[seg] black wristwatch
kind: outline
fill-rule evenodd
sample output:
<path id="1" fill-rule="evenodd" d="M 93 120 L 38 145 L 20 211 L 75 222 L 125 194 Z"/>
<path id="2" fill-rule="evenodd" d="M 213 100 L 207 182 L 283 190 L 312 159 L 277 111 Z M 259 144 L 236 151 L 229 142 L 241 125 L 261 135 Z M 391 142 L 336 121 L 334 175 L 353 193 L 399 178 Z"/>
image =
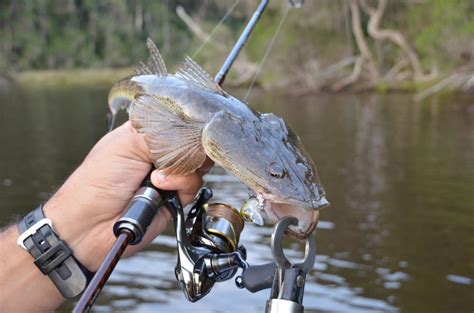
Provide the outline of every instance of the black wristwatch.
<path id="1" fill-rule="evenodd" d="M 68 246 L 54 231 L 52 223 L 50 219 L 45 217 L 42 206 L 41 205 L 25 216 L 18 225 L 20 236 L 17 241 L 18 245 L 29 252 L 35 258 L 34 263 L 45 276 L 47 274 L 64 298 L 74 298 L 80 295 L 84 291 L 93 275 L 90 271 L 81 264 L 78 260 L 74 258 L 72 250 Z"/>

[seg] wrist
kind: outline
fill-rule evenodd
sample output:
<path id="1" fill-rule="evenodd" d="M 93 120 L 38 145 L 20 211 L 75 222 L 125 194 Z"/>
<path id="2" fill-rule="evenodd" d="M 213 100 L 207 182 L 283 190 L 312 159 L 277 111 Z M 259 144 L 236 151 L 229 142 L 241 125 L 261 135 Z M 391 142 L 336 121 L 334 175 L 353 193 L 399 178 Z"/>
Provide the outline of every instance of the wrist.
<path id="1" fill-rule="evenodd" d="M 67 243 L 59 237 L 56 231 L 54 231 L 51 220 L 44 215 L 43 206 L 42 204 L 26 215 L 16 226 L 21 234 L 16 242 L 31 255 L 34 260 L 35 266 L 40 270 L 43 275 L 47 275 L 51 280 L 63 297 L 68 299 L 75 298 L 84 291 L 89 281 L 92 277 L 91 273 L 79 262 L 74 257 L 73 252 Z"/>
<path id="2" fill-rule="evenodd" d="M 31 255 L 22 248 L 17 245 L 17 240 L 20 234 L 16 225 L 14 225 L 0 233 L 0 263 L 2 266 L 0 273 L 0 312 L 49 312 L 61 304 L 65 300 L 49 278 L 43 275 L 34 264 Z M 25 300 L 25 295 L 28 295 L 27 300 Z"/>
<path id="3" fill-rule="evenodd" d="M 99 218 L 100 214 L 89 214 L 90 208 L 95 209 L 99 211 L 100 207 L 92 207 L 88 203 L 87 198 L 77 193 L 67 189 L 72 189 L 68 180 L 54 196 L 44 204 L 43 209 L 45 216 L 51 220 L 55 231 L 62 240 L 64 240 L 71 249 L 75 258 L 91 272 L 95 272 L 111 246 L 115 238 L 112 232 L 112 223 L 105 219 L 103 220 Z"/>
<path id="4" fill-rule="evenodd" d="M 71 249 L 75 258 L 91 272 L 97 271 L 101 261 L 111 246 L 115 238 L 112 232 L 112 226 L 103 225 L 102 227 L 90 219 L 83 217 L 75 211 L 78 206 L 76 203 L 74 211 L 65 201 L 60 201 L 56 198 L 53 198 L 44 205 L 43 209 L 47 218 L 51 219 L 55 231 L 58 235 Z M 107 236 L 108 232 L 111 235 Z M 98 231 L 99 228 L 103 230 Z"/>

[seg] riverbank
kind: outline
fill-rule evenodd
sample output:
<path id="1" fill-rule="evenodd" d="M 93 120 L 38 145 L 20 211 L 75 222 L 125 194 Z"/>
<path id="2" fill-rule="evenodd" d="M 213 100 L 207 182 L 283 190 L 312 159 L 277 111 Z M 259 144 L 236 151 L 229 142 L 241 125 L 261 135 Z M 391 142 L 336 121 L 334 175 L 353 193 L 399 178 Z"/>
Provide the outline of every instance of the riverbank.
<path id="1" fill-rule="evenodd" d="M 133 74 L 133 68 L 108 68 L 86 69 L 51 70 L 25 71 L 11 75 L 12 79 L 12 83 L 17 85 L 20 87 L 35 88 L 48 87 L 66 87 L 97 86 L 110 86 L 114 83 L 123 78 Z"/>
<path id="2" fill-rule="evenodd" d="M 125 68 L 106 68 L 84 69 L 52 70 L 45 70 L 25 71 L 12 74 L 0 73 L 0 89 L 5 89 L 16 86 L 22 88 L 67 88 L 95 86 L 101 87 L 107 87 L 124 78 L 134 73 L 132 66 Z M 317 92 L 334 93 L 357 93 L 364 92 L 381 94 L 388 93 L 412 93 L 421 100 L 427 96 L 431 96 L 430 90 L 434 90 L 433 95 L 473 92 L 474 86 L 474 75 L 470 81 L 469 88 L 465 88 L 468 84 L 460 84 L 451 87 L 443 82 L 450 79 L 451 76 L 441 77 L 435 79 L 422 81 L 391 81 L 381 80 L 375 83 L 367 83 L 362 82 L 345 89 L 337 91 L 332 90 L 323 86 L 291 86 L 291 88 L 286 88 L 289 93 L 298 96 Z M 275 88 L 280 89 L 285 88 L 278 83 L 276 88 L 271 85 L 263 84 L 262 89 L 271 89 Z M 436 87 L 444 84 L 446 88 L 438 88 Z M 244 82 L 240 87 L 248 87 Z"/>

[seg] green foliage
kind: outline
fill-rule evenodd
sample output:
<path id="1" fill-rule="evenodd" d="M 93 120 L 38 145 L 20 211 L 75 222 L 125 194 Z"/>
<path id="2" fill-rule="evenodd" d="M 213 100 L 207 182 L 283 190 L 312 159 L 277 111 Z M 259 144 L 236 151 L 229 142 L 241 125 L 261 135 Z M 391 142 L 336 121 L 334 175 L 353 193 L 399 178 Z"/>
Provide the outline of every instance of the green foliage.
<path id="1" fill-rule="evenodd" d="M 0 0 L 0 71 L 7 69 L 12 70 L 105 67 L 128 67 L 148 57 L 144 43 L 148 36 L 158 44 L 169 65 L 182 60 L 184 54 L 192 55 L 201 42 L 176 15 L 175 10 L 178 4 L 182 5 L 205 31 L 210 32 L 234 1 L 148 0 Z M 470 0 L 431 0 L 421 1 L 390 1 L 379 27 L 399 30 L 415 48 L 425 69 L 436 66 L 445 71 L 473 61 L 474 41 L 474 2 Z M 262 80 L 273 81 L 284 75 L 291 75 L 304 68 L 309 60 L 315 60 L 324 68 L 344 58 L 358 53 L 352 36 L 350 14 L 347 0 L 306 1 L 304 8 L 290 11 L 286 22 L 262 73 Z M 245 49 L 249 61 L 259 62 L 282 16 L 286 3 L 271 2 Z M 229 18 L 215 34 L 216 41 L 230 49 L 232 45 L 256 6 L 255 1 L 242 0 Z M 373 40 L 365 33 L 371 48 L 384 70 L 391 68 L 401 55 L 398 46 L 386 42 L 373 46 Z M 209 70 L 216 70 L 225 58 L 225 51 L 208 44 L 196 58 Z M 365 32 L 368 16 L 362 13 L 361 17 Z M 369 1 L 372 6 L 377 1 Z"/>
<path id="2" fill-rule="evenodd" d="M 149 35 L 162 47 L 167 47 L 163 52 L 172 56 L 171 48 L 185 50 L 189 44 L 191 36 L 186 28 L 174 13 L 174 6 L 164 1 L 131 0 L 127 1 L 113 0 L 46 0 L 30 1 L 0 0 L 0 59 L 4 60 L 3 65 L 18 70 L 30 69 L 92 67 L 96 66 L 119 67 L 127 66 L 139 59 L 146 58 L 145 40 Z"/>
<path id="3" fill-rule="evenodd" d="M 431 0 L 422 3 L 413 5 L 408 11 L 408 25 L 415 30 L 411 32 L 411 36 L 414 40 L 415 46 L 417 50 L 422 56 L 423 65 L 428 68 L 432 66 L 437 66 L 444 69 L 460 65 L 473 58 L 472 54 L 474 47 L 473 41 L 474 31 L 474 6 L 472 1 L 468 0 Z"/>

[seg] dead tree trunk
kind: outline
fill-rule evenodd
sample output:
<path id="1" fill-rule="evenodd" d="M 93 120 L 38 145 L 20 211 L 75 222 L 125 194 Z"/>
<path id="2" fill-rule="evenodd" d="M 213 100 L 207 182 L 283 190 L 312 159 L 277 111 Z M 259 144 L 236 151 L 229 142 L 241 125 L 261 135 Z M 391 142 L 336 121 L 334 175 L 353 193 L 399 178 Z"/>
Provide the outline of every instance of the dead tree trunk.
<path id="1" fill-rule="evenodd" d="M 364 37 L 362 30 L 360 16 L 359 8 L 357 0 L 350 0 L 350 5 L 352 24 L 352 28 L 353 32 L 357 45 L 362 57 L 362 63 L 366 63 L 370 76 L 370 80 L 374 80 L 379 78 L 379 75 L 375 61 Z"/>
<path id="2" fill-rule="evenodd" d="M 419 59 L 415 51 L 408 43 L 403 35 L 399 31 L 390 29 L 380 29 L 380 24 L 387 4 L 387 0 L 378 0 L 378 5 L 376 9 L 369 6 L 365 0 L 360 0 L 360 4 L 365 13 L 369 15 L 368 32 L 370 36 L 376 40 L 387 40 L 392 42 L 399 46 L 405 53 L 409 61 L 413 71 L 413 79 L 419 79 L 425 77 Z"/>

